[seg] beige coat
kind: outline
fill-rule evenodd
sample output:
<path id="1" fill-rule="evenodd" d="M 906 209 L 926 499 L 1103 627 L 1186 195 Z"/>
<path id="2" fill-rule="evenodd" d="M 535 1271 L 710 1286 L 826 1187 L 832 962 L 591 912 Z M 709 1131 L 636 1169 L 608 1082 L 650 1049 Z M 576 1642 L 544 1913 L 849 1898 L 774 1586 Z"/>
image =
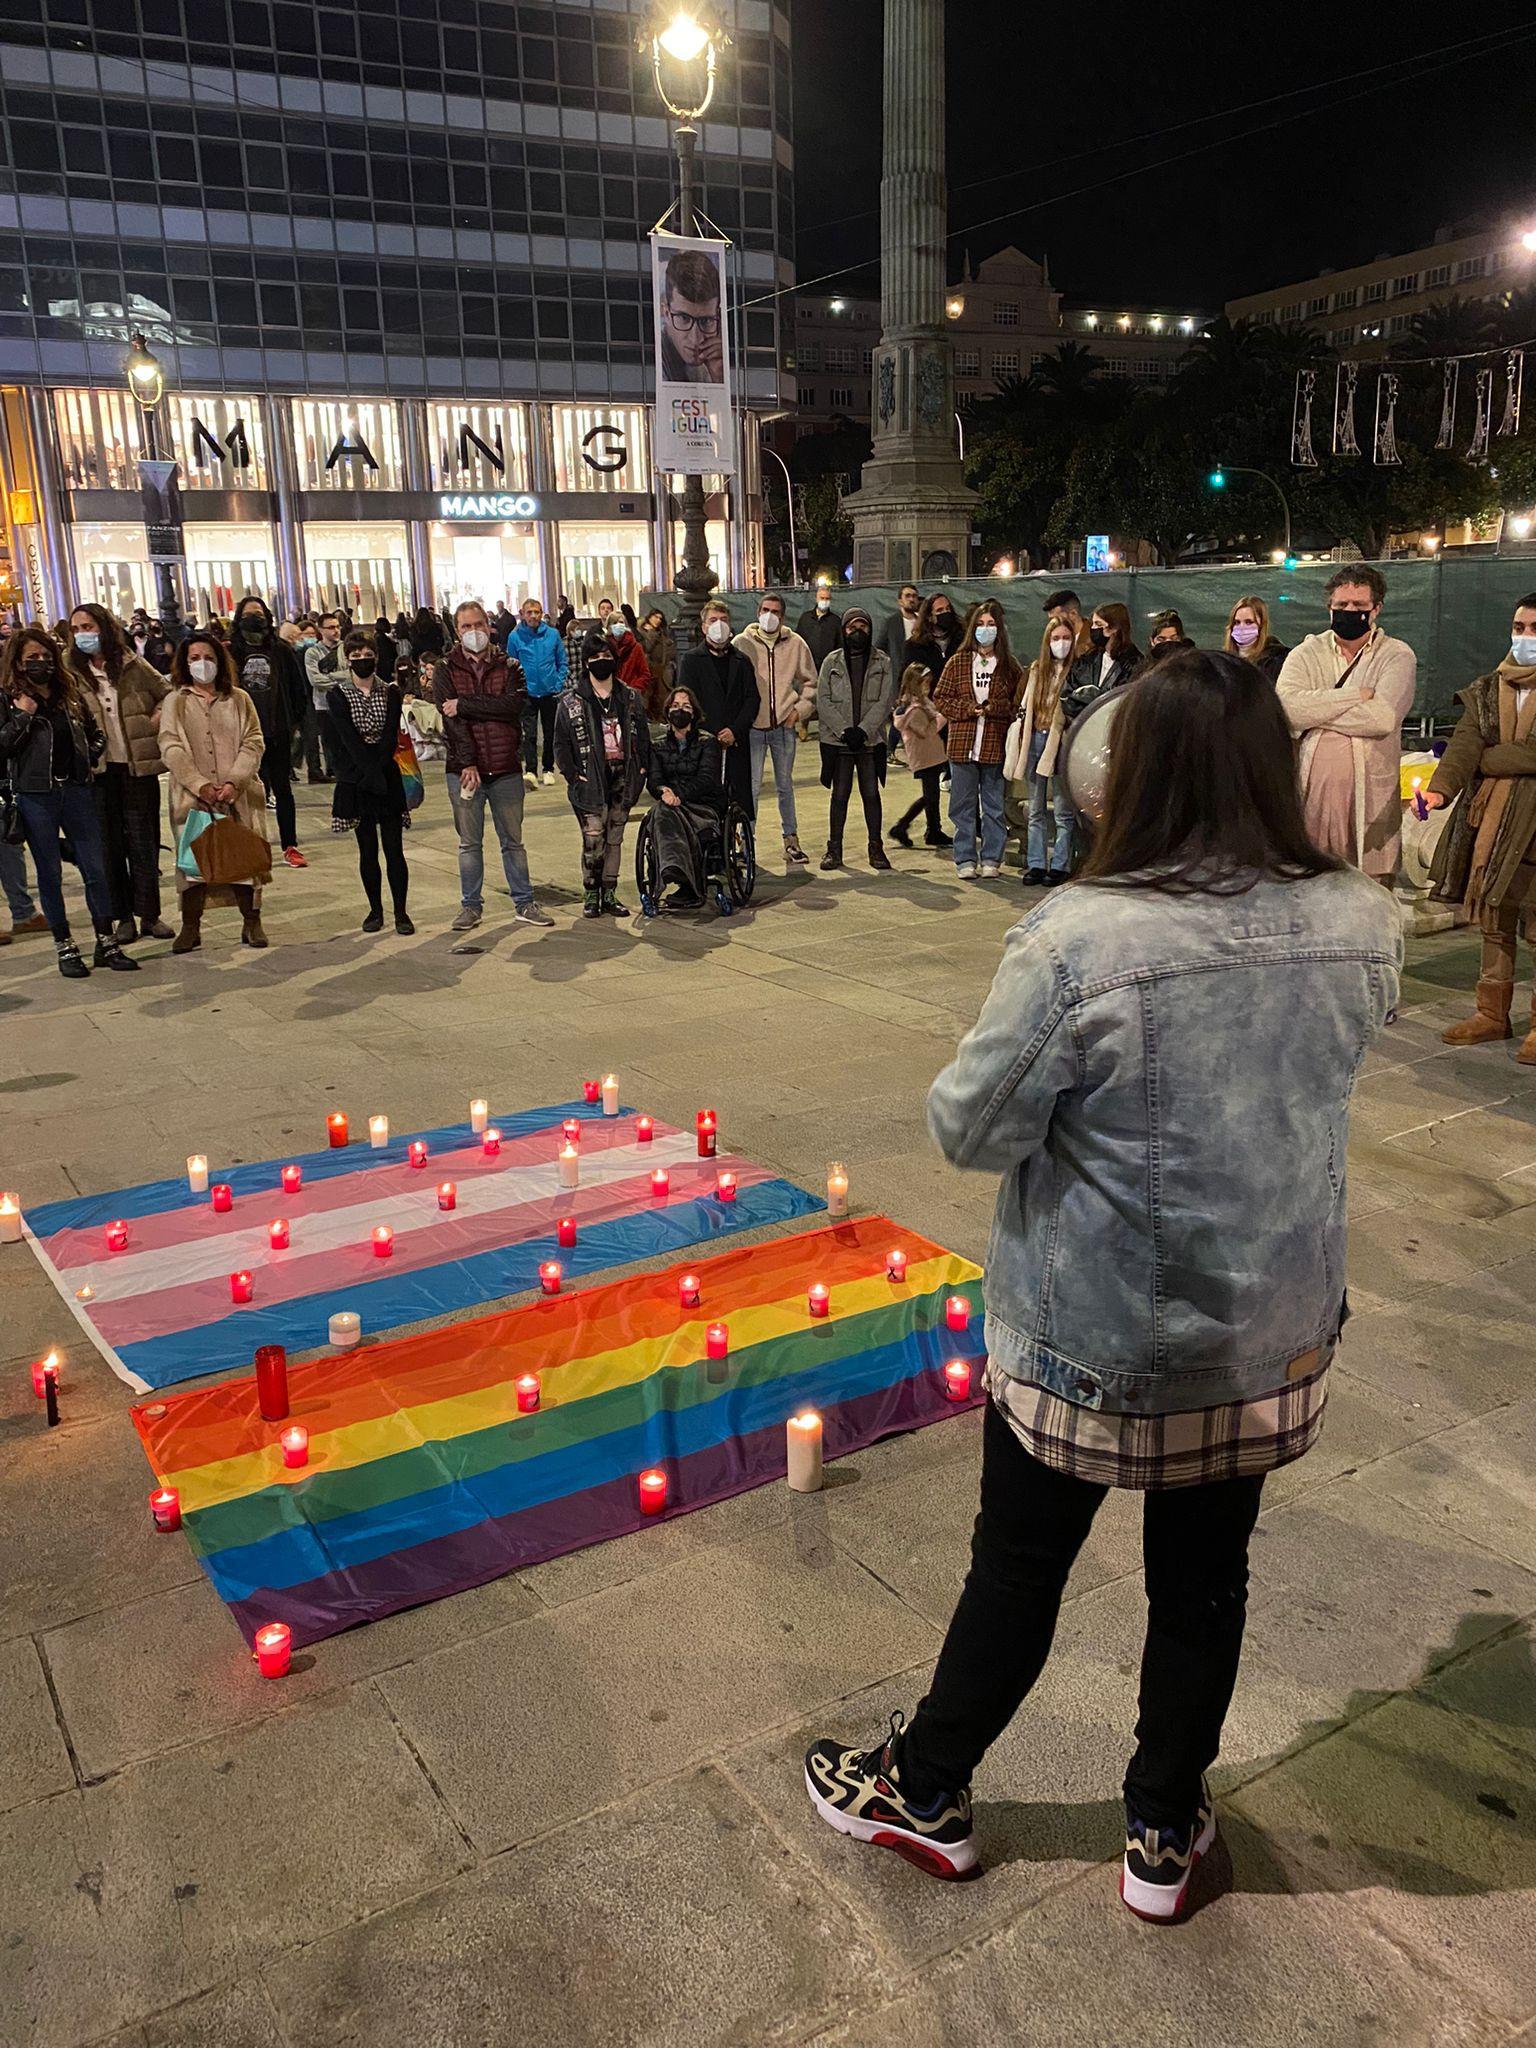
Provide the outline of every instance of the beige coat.
<path id="1" fill-rule="evenodd" d="M 759 701 L 753 724 L 758 730 L 808 721 L 815 709 L 818 678 L 817 667 L 807 642 L 785 625 L 770 641 L 755 622 L 735 637 L 734 643 L 750 660 L 758 683 Z"/>
<path id="2" fill-rule="evenodd" d="M 1416 658 L 1411 648 L 1376 629 L 1345 687 L 1336 688 L 1341 671 L 1331 630 L 1309 636 L 1287 655 L 1275 686 L 1292 731 L 1300 743 L 1299 766 L 1309 819 L 1315 802 L 1308 785 L 1322 786 L 1317 752 L 1326 735 L 1348 740 L 1353 786 L 1351 813 L 1354 864 L 1370 875 L 1391 876 L 1398 863 L 1402 808 L 1400 790 L 1401 722 L 1412 710 L 1416 685 Z M 1361 687 L 1372 693 L 1362 700 Z"/>
<path id="3" fill-rule="evenodd" d="M 206 701 L 190 688 L 174 689 L 163 705 L 159 737 L 160 751 L 169 774 L 169 802 L 173 844 L 179 846 L 181 830 L 206 784 L 232 783 L 237 793 L 230 810 L 245 826 L 267 838 L 266 791 L 258 775 L 265 747 L 254 703 L 245 691 L 236 686 L 229 696 Z M 188 878 L 178 871 L 178 888 L 188 887 Z"/>
<path id="4" fill-rule="evenodd" d="M 1018 716 L 1010 730 L 1005 757 L 1005 780 L 1025 781 L 1029 746 L 1034 730 L 1034 712 L 1041 685 L 1041 664 L 1038 658 L 1031 664 Z M 1039 778 L 1049 778 L 1055 773 L 1066 724 L 1063 698 L 1074 659 L 1070 656 L 1059 665 L 1062 671 L 1053 715 L 1045 746 L 1034 771 Z"/>

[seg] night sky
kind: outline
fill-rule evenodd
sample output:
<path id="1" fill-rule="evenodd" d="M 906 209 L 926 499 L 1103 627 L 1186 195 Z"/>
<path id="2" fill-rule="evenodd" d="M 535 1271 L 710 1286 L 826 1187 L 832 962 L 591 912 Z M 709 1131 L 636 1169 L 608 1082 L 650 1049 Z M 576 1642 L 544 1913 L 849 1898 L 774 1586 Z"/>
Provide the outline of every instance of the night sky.
<path id="1" fill-rule="evenodd" d="M 1255 0 L 1241 6 L 1023 8 L 1011 0 L 947 0 L 949 221 L 952 273 L 965 246 L 975 260 L 1011 243 L 1049 260 L 1053 281 L 1070 294 L 1217 309 L 1226 299 L 1430 241 L 1438 227 L 1489 214 L 1536 221 L 1536 155 L 1527 90 L 1536 57 L 1536 21 L 1527 0 L 1493 0 L 1474 9 L 1345 10 L 1307 0 Z M 879 0 L 793 0 L 798 270 L 801 280 L 878 255 L 882 8 Z"/>

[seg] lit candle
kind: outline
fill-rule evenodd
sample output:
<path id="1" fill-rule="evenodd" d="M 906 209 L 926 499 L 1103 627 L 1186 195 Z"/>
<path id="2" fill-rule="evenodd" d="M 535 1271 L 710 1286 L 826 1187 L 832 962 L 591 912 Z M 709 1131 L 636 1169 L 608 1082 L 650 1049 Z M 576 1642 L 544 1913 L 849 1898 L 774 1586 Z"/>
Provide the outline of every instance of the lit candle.
<path id="1" fill-rule="evenodd" d="M 829 1168 L 827 1180 L 827 1207 L 830 1214 L 836 1216 L 847 1214 L 849 1181 L 846 1169 L 840 1162 L 833 1162 Z"/>
<path id="2" fill-rule="evenodd" d="M 372 1246 L 375 1257 L 381 1259 L 391 1257 L 393 1247 L 393 1233 L 391 1227 L 384 1224 L 374 1226 L 371 1235 Z"/>
<path id="3" fill-rule="evenodd" d="M 293 1194 L 300 1191 L 303 1179 L 302 1168 L 299 1164 L 294 1163 L 283 1166 L 280 1174 L 282 1190 L 285 1194 Z"/>
<path id="4" fill-rule="evenodd" d="M 487 1158 L 499 1156 L 501 1145 L 501 1132 L 497 1127 L 488 1126 L 482 1134 L 482 1154 Z"/>
<path id="5" fill-rule="evenodd" d="M 361 1328 L 360 1317 L 356 1312 L 338 1311 L 329 1316 L 328 1327 L 329 1344 L 334 1348 L 344 1349 L 356 1347 L 360 1340 Z"/>
<path id="6" fill-rule="evenodd" d="M 945 1311 L 946 1327 L 951 1331 L 963 1331 L 968 1328 L 971 1310 L 968 1298 L 962 1295 L 950 1295 L 946 1301 Z"/>
<path id="7" fill-rule="evenodd" d="M 371 1149 L 384 1149 L 389 1144 L 390 1130 L 389 1118 L 384 1115 L 372 1115 L 369 1119 L 369 1138 Z"/>
<path id="8" fill-rule="evenodd" d="M 701 1282 L 696 1274 L 688 1273 L 681 1276 L 678 1281 L 679 1301 L 681 1308 L 698 1308 L 701 1303 Z"/>
<path id="9" fill-rule="evenodd" d="M 562 1275 L 562 1267 L 558 1261 L 550 1260 L 541 1263 L 539 1269 L 540 1282 L 543 1293 L 548 1296 L 558 1295 L 561 1291 Z"/>
<path id="10" fill-rule="evenodd" d="M 470 1126 L 473 1134 L 478 1135 L 484 1131 L 489 1121 L 488 1102 L 482 1098 L 473 1098 L 469 1104 Z"/>
<path id="11" fill-rule="evenodd" d="M 717 1196 L 722 1203 L 733 1203 L 737 1197 L 737 1176 L 734 1171 L 722 1170 L 717 1174 Z"/>
<path id="12" fill-rule="evenodd" d="M 18 1199 L 14 1193 L 8 1192 L 0 1196 L 0 1242 L 20 1242 L 22 1235 L 22 1217 Z"/>
<path id="13" fill-rule="evenodd" d="M 279 1438 L 284 1466 L 289 1469 L 298 1469 L 307 1465 L 309 1454 L 309 1432 L 303 1425 L 294 1424 L 280 1433 Z"/>
<path id="14" fill-rule="evenodd" d="M 251 1303 L 254 1295 L 254 1284 L 252 1272 L 245 1270 L 238 1270 L 229 1274 L 229 1283 L 232 1302 L 238 1305 Z"/>
<path id="15" fill-rule="evenodd" d="M 577 1240 L 577 1225 L 575 1216 L 567 1215 L 557 1219 L 556 1232 L 558 1246 L 566 1249 L 575 1247 Z"/>
<path id="16" fill-rule="evenodd" d="M 534 1412 L 540 1406 L 541 1388 L 538 1376 L 532 1372 L 519 1376 L 515 1384 L 518 1410 L 524 1413 Z"/>
<path id="17" fill-rule="evenodd" d="M 652 1142 L 654 1137 L 654 1119 L 648 1115 L 640 1115 L 636 1121 L 636 1142 L 640 1144 L 648 1144 Z"/>
<path id="18" fill-rule="evenodd" d="M 808 1292 L 808 1308 L 811 1317 L 824 1318 L 829 1315 L 829 1291 L 825 1283 L 817 1282 L 812 1284 Z"/>
<path id="19" fill-rule="evenodd" d="M 290 1413 L 285 1349 L 282 1345 L 269 1344 L 257 1347 L 254 1360 L 259 1409 L 263 1419 L 282 1420 Z"/>
<path id="20" fill-rule="evenodd" d="M 211 1203 L 214 1213 L 229 1213 L 233 1206 L 233 1197 L 232 1188 L 227 1184 L 214 1184 L 211 1189 Z"/>
<path id="21" fill-rule="evenodd" d="M 821 1489 L 823 1474 L 823 1423 L 821 1415 L 813 1410 L 807 1410 L 788 1418 L 786 1425 L 787 1460 L 787 1482 L 792 1491 L 811 1492 Z"/>
<path id="22" fill-rule="evenodd" d="M 887 1277 L 894 1282 L 904 1282 L 907 1275 L 908 1255 L 904 1249 L 894 1248 L 887 1253 L 886 1266 Z"/>
<path id="23" fill-rule="evenodd" d="M 567 1142 L 562 1147 L 559 1154 L 559 1183 L 562 1189 L 574 1189 L 580 1185 L 580 1157 L 576 1147 Z"/>
<path id="24" fill-rule="evenodd" d="M 1415 775 L 1412 779 L 1412 807 L 1415 817 L 1422 821 L 1429 815 L 1428 807 L 1421 793 L 1422 789 L 1422 777 Z"/>
<path id="25" fill-rule="evenodd" d="M 345 1147 L 349 1140 L 349 1128 L 347 1115 L 339 1111 L 328 1114 L 326 1121 L 329 1146 L 334 1149 Z"/>
<path id="26" fill-rule="evenodd" d="M 652 1171 L 650 1178 L 650 1186 L 652 1197 L 664 1198 L 669 1194 L 670 1180 L 669 1170 L 664 1167 L 658 1167 Z"/>
<path id="27" fill-rule="evenodd" d="M 51 1349 L 44 1358 L 34 1363 L 31 1369 L 32 1383 L 35 1396 L 40 1399 L 45 1398 L 47 1377 L 51 1374 L 57 1380 L 60 1367 L 59 1355 L 55 1349 Z"/>
<path id="28" fill-rule="evenodd" d="M 47 1426 L 51 1428 L 59 1425 L 60 1419 L 58 1396 L 60 1370 L 56 1355 L 51 1352 L 43 1364 L 42 1373 Z"/>
<path id="29" fill-rule="evenodd" d="M 564 1120 L 562 1130 L 565 1141 L 579 1147 L 581 1135 L 581 1121 L 573 1117 Z"/>
<path id="30" fill-rule="evenodd" d="M 583 1082 L 583 1093 L 584 1101 L 589 1105 L 599 1104 L 601 1093 L 600 1083 L 595 1079 L 588 1079 Z"/>
<path id="31" fill-rule="evenodd" d="M 448 1180 L 438 1186 L 437 1201 L 440 1211 L 452 1211 L 456 1209 L 456 1184 Z"/>
<path id="32" fill-rule="evenodd" d="M 121 1252 L 127 1248 L 129 1236 L 128 1223 L 123 1220 L 114 1220 L 105 1226 L 105 1236 L 107 1249 L 112 1252 Z"/>
<path id="33" fill-rule="evenodd" d="M 269 1246 L 272 1251 L 287 1250 L 291 1245 L 290 1225 L 287 1219 L 273 1219 L 269 1225 Z"/>
<path id="34" fill-rule="evenodd" d="M 206 1193 L 209 1186 L 209 1175 L 208 1162 L 205 1155 L 195 1154 L 187 1157 L 187 1175 L 190 1193 L 199 1194 Z"/>
<path id="35" fill-rule="evenodd" d="M 408 1160 L 411 1167 L 418 1170 L 425 1168 L 429 1154 L 428 1144 L 422 1140 L 413 1140 L 408 1146 Z"/>
<path id="36" fill-rule="evenodd" d="M 181 1527 L 182 1520 L 179 1493 L 177 1489 L 167 1486 L 152 1491 L 148 1497 L 155 1529 L 162 1532 L 173 1532 Z"/>
<path id="37" fill-rule="evenodd" d="M 87 1283 L 76 1290 L 76 1299 L 84 1302 L 88 1302 L 94 1299 L 94 1288 Z"/>
<path id="38" fill-rule="evenodd" d="M 697 1156 L 701 1158 L 713 1157 L 716 1153 L 718 1122 L 716 1112 L 711 1109 L 701 1109 L 696 1114 Z"/>
<path id="39" fill-rule="evenodd" d="M 265 1625 L 256 1631 L 254 1641 L 259 1673 L 263 1678 L 276 1679 L 288 1674 L 291 1657 L 291 1631 L 286 1624 L 276 1622 Z"/>
<path id="40" fill-rule="evenodd" d="M 706 1329 L 706 1357 L 714 1361 L 726 1358 L 729 1352 L 729 1336 L 728 1325 L 723 1322 L 716 1321 L 709 1324 Z"/>
<path id="41" fill-rule="evenodd" d="M 617 1079 L 612 1073 L 603 1078 L 601 1085 L 601 1094 L 602 1112 L 605 1117 L 612 1117 L 618 1115 L 619 1103 L 619 1093 Z"/>
<path id="42" fill-rule="evenodd" d="M 659 1468 L 650 1468 L 640 1474 L 638 1481 L 639 1502 L 643 1512 L 649 1515 L 659 1514 L 666 1505 L 667 1491 L 667 1480 L 665 1472 Z"/>
<path id="43" fill-rule="evenodd" d="M 945 1393 L 948 1399 L 954 1402 L 966 1401 L 969 1397 L 971 1386 L 971 1364 L 968 1360 L 956 1359 L 948 1362 L 944 1368 Z"/>

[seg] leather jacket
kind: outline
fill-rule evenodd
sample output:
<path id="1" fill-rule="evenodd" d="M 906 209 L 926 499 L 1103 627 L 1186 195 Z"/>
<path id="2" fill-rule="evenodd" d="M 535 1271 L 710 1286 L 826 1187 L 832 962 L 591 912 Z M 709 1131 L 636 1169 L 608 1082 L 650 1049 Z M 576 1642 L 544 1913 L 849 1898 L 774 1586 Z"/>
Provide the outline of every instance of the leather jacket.
<path id="1" fill-rule="evenodd" d="M 59 745 L 55 722 L 43 709 L 31 714 L 18 709 L 13 702 L 5 704 L 0 729 L 0 755 L 13 791 L 18 794 L 45 794 L 66 783 L 89 784 L 93 768 L 105 752 L 105 735 L 89 704 L 81 698 L 77 715 L 63 715 L 71 746 L 67 752 Z"/>

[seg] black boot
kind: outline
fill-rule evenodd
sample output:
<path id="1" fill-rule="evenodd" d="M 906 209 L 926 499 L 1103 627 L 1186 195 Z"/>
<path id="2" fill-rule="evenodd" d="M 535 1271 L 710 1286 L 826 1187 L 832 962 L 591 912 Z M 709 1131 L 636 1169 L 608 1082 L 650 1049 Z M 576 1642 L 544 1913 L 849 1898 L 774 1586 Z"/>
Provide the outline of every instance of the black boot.
<path id="1" fill-rule="evenodd" d="M 140 964 L 125 953 L 110 929 L 97 935 L 93 959 L 93 966 L 119 972 L 140 971 Z"/>
<path id="2" fill-rule="evenodd" d="M 891 871 L 891 865 L 882 845 L 877 841 L 871 841 L 868 850 L 868 857 L 871 868 L 877 871 Z"/>
<path id="3" fill-rule="evenodd" d="M 829 843 L 825 853 L 819 865 L 821 871 L 825 872 L 840 869 L 843 864 L 841 844 Z"/>
<path id="4" fill-rule="evenodd" d="M 57 961 L 61 975 L 71 979 L 89 979 L 90 971 L 73 940 L 67 937 L 56 940 Z"/>
<path id="5" fill-rule="evenodd" d="M 601 908 L 605 914 L 622 917 L 629 914 L 626 906 L 619 900 L 615 887 L 604 886 L 601 896 Z"/>
<path id="6" fill-rule="evenodd" d="M 384 923 L 382 905 L 371 905 L 368 914 L 363 921 L 360 928 L 365 933 L 377 933 L 382 931 Z"/>
<path id="7" fill-rule="evenodd" d="M 893 842 L 906 849 L 910 849 L 912 845 L 909 828 L 905 822 L 898 822 L 889 829 L 889 836 Z"/>

